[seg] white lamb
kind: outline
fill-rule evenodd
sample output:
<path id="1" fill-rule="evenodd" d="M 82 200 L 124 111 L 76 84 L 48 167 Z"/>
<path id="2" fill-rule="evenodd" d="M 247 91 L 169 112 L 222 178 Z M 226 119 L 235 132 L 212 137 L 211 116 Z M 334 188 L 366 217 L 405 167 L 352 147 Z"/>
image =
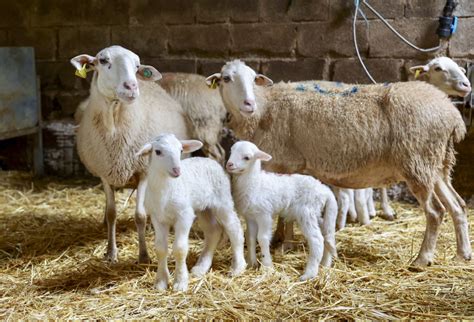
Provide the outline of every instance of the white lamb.
<path id="1" fill-rule="evenodd" d="M 314 278 L 318 273 L 318 265 L 331 266 L 332 258 L 337 256 L 335 238 L 335 223 L 337 216 L 337 202 L 331 190 L 313 177 L 302 175 L 281 175 L 266 172 L 261 170 L 261 161 L 269 161 L 272 156 L 260 150 L 253 143 L 246 141 L 241 141 L 234 144 L 231 149 L 231 154 L 226 166 L 227 170 L 234 175 L 233 188 L 234 198 L 238 212 L 244 216 L 247 222 L 248 256 L 249 263 L 253 266 L 257 265 L 256 250 L 256 241 L 257 239 L 263 256 L 262 262 L 263 266 L 273 266 L 269 248 L 272 232 L 272 217 L 278 215 L 289 221 L 296 221 L 309 244 L 309 257 L 304 274 L 299 279 L 304 280 Z"/>
<path id="2" fill-rule="evenodd" d="M 168 287 L 169 273 L 167 264 L 168 240 L 169 228 L 173 226 L 175 237 L 173 252 L 176 261 L 175 278 L 173 289 L 177 291 L 185 291 L 188 286 L 188 272 L 186 264 L 189 233 L 195 217 L 195 212 L 198 212 L 198 221 L 205 235 L 204 249 L 197 263 L 192 269 L 192 273 L 196 275 L 204 275 L 211 266 L 214 252 L 224 229 L 228 236 L 232 245 L 233 255 L 232 275 L 238 275 L 245 269 L 246 263 L 243 254 L 243 248 L 244 238 L 240 222 L 234 209 L 229 178 L 222 167 L 216 161 L 206 158 L 192 158 L 180 160 L 181 154 L 195 151 L 202 147 L 202 142 L 195 140 L 188 140 L 180 141 L 172 134 L 162 134 L 153 141 L 144 145 L 136 155 L 140 158 L 145 155 L 149 156 L 148 187 L 145 196 L 145 208 L 150 215 L 155 231 L 155 243 L 158 260 L 158 267 L 155 288 L 162 290 Z"/>

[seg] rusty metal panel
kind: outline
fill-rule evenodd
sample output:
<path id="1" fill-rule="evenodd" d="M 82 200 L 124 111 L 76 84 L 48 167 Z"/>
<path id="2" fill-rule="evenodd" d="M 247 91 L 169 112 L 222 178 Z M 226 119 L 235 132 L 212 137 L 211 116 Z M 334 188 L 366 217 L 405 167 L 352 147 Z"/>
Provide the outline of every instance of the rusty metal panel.
<path id="1" fill-rule="evenodd" d="M 38 124 L 38 107 L 36 83 L 36 76 L 34 50 L 32 47 L 0 47 L 0 137 L 5 136 L 15 136 L 15 133 L 21 134 L 26 132 L 30 129 L 34 129 Z"/>

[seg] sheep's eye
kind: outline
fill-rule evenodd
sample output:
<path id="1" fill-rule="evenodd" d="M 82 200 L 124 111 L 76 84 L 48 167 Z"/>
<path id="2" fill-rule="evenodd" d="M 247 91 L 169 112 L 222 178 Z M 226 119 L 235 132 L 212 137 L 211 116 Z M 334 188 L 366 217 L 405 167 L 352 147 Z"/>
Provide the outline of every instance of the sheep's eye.
<path id="1" fill-rule="evenodd" d="M 228 83 L 231 79 L 230 76 L 224 76 L 223 78 L 224 82 Z"/>
<path id="2" fill-rule="evenodd" d="M 438 66 L 437 66 L 436 68 L 435 66 L 435 71 L 440 72 L 444 70 L 440 67 Z"/>
<path id="3" fill-rule="evenodd" d="M 99 63 L 103 65 L 107 64 L 108 62 L 109 61 L 105 58 L 101 58 L 100 60 L 99 58 Z"/>
<path id="4" fill-rule="evenodd" d="M 155 150 L 156 155 L 158 155 L 158 156 L 162 154 L 163 153 L 159 150 Z"/>
<path id="5" fill-rule="evenodd" d="M 243 159 L 246 161 L 249 161 L 251 159 L 247 156 L 246 155 Z"/>

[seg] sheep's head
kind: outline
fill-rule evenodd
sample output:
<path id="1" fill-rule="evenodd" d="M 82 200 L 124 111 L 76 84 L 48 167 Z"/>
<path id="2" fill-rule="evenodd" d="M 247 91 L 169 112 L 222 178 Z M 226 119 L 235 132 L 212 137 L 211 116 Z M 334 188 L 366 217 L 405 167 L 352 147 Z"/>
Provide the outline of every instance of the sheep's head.
<path id="1" fill-rule="evenodd" d="M 202 142 L 195 140 L 178 140 L 174 134 L 162 134 L 156 138 L 151 142 L 147 143 L 136 153 L 136 157 L 146 156 L 148 155 L 150 159 L 150 167 L 162 173 L 167 174 L 172 177 L 176 178 L 181 175 L 181 157 L 182 153 L 190 153 L 199 149 L 203 146 Z"/>
<path id="2" fill-rule="evenodd" d="M 416 75 L 418 74 L 424 80 L 437 87 L 448 95 L 464 97 L 468 95 L 471 91 L 471 85 L 468 79 L 465 75 L 466 71 L 451 59 L 447 57 L 439 57 L 432 60 L 426 65 L 415 66 L 410 68 L 410 72 Z"/>
<path id="3" fill-rule="evenodd" d="M 118 99 L 122 102 L 128 104 L 132 103 L 139 95 L 139 88 L 137 78 L 146 81 L 153 81 L 161 79 L 161 74 L 152 66 L 141 65 L 139 56 L 129 50 L 119 46 L 111 46 L 100 51 L 95 57 L 85 54 L 79 55 L 71 59 L 72 65 L 78 70 L 85 68 L 88 70 L 94 70 L 97 74 L 97 90 L 104 96 L 110 99 Z"/>
<path id="4" fill-rule="evenodd" d="M 265 161 L 269 161 L 273 158 L 268 154 L 262 151 L 254 144 L 250 142 L 246 141 L 239 141 L 234 144 L 231 149 L 231 154 L 227 163 L 226 168 L 229 173 L 238 174 L 244 173 L 256 162 Z"/>
<path id="5" fill-rule="evenodd" d="M 269 86 L 273 84 L 272 80 L 262 74 L 258 74 L 244 63 L 239 60 L 235 60 L 225 64 L 220 72 L 207 77 L 206 82 L 210 87 L 217 85 L 219 86 L 222 98 L 226 106 L 234 109 L 245 115 L 250 115 L 254 113 L 257 108 L 255 96 L 255 85 L 264 86 Z"/>

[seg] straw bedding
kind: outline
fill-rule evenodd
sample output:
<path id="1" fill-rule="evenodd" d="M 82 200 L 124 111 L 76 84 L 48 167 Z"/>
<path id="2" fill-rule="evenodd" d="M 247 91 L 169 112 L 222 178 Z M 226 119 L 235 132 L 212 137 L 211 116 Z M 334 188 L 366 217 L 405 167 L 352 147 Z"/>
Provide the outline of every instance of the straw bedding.
<path id="1" fill-rule="evenodd" d="M 409 263 L 419 248 L 424 228 L 424 217 L 418 208 L 409 204 L 395 203 L 394 207 L 400 216 L 396 222 L 388 222 L 377 219 L 368 227 L 349 227 L 337 233 L 339 258 L 332 269 L 322 269 L 318 278 L 309 282 L 297 282 L 306 260 L 304 239 L 297 233 L 296 251 L 283 255 L 278 250 L 274 256 L 275 269 L 247 270 L 243 275 L 235 278 L 228 277 L 231 256 L 228 248 L 219 250 L 215 257 L 212 271 L 203 278 L 191 278 L 189 291 L 185 293 L 158 292 L 153 289 L 156 265 L 136 265 L 137 244 L 133 213 L 133 197 L 128 206 L 122 205 L 130 192 L 125 190 L 118 193 L 118 229 L 119 263 L 111 266 L 102 260 L 106 245 L 106 234 L 102 224 L 104 197 L 98 181 L 66 181 L 50 178 L 32 182 L 28 174 L 0 172 L 0 318 L 8 320 L 23 318 L 180 318 L 264 319 L 289 318 L 308 319 L 312 318 L 365 319 L 415 318 L 420 319 L 459 318 L 474 319 L 474 263 L 454 262 L 455 242 L 451 221 L 447 215 L 438 240 L 436 265 L 424 269 L 410 270 Z M 193 232 L 188 263 L 190 268 L 196 260 L 202 245 L 200 234 Z M 474 210 L 470 209 L 470 232 L 473 236 Z M 153 232 L 150 227 L 147 237 L 152 250 Z M 171 272 L 175 268 L 170 260 Z"/>

